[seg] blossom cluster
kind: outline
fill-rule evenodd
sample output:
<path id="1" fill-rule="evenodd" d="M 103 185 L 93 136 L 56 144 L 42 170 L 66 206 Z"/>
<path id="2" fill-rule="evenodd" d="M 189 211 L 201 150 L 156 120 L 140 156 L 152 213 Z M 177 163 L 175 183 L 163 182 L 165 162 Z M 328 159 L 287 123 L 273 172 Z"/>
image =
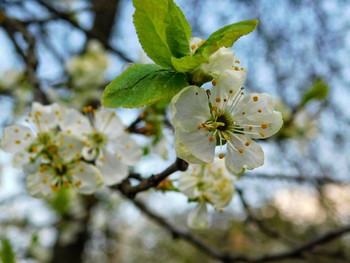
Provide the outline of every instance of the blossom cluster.
<path id="1" fill-rule="evenodd" d="M 195 71 L 203 75 L 209 75 L 212 79 L 212 87 L 206 90 L 201 87 L 193 85 L 185 88 L 172 98 L 171 105 L 172 122 L 175 128 L 175 136 L 176 152 L 179 157 L 191 163 L 212 163 L 218 146 L 219 150 L 218 157 L 225 160 L 226 167 L 232 174 L 241 175 L 248 169 L 253 169 L 262 165 L 264 161 L 264 155 L 261 147 L 255 140 L 269 137 L 276 133 L 281 127 L 283 122 L 281 113 L 274 110 L 272 97 L 265 93 L 258 93 L 246 94 L 243 85 L 246 75 L 246 69 L 239 66 L 239 61 L 234 59 L 234 52 L 222 47 L 211 55 L 208 62 L 201 65 Z"/>
<path id="2" fill-rule="evenodd" d="M 25 125 L 17 124 L 5 128 L 1 142 L 1 148 L 5 151 L 15 153 L 14 162 L 17 167 L 21 167 L 27 175 L 26 180 L 26 185 L 29 193 L 34 196 L 44 196 L 63 187 L 76 189 L 79 193 L 90 194 L 96 191 L 102 184 L 111 185 L 121 182 L 128 175 L 128 166 L 137 163 L 141 156 L 141 149 L 131 137 L 126 133 L 120 120 L 114 111 L 102 109 L 96 111 L 90 106 L 84 108 L 85 115 L 74 109 L 65 108 L 55 104 L 44 106 L 39 103 L 34 102 L 31 112 L 25 120 Z"/>
<path id="3" fill-rule="evenodd" d="M 175 128 L 175 145 L 177 156 L 191 164 L 189 171 L 183 174 L 179 180 L 179 189 L 193 202 L 198 202 L 197 207 L 189 214 L 188 225 L 194 228 L 204 228 L 208 226 L 207 211 L 207 204 L 211 205 L 216 209 L 221 210 L 229 204 L 234 191 L 233 178 L 230 174 L 241 176 L 247 169 L 251 170 L 260 166 L 264 163 L 264 154 L 262 148 L 255 140 L 268 138 L 277 132 L 282 126 L 282 114 L 274 110 L 272 97 L 265 93 L 258 93 L 246 94 L 243 86 L 246 75 L 246 69 L 239 66 L 240 61 L 234 59 L 234 52 L 223 46 L 211 55 L 207 63 L 203 63 L 193 72 L 194 78 L 200 84 L 186 87 L 174 96 L 171 102 L 171 121 Z M 192 53 L 205 42 L 198 38 L 193 38 L 190 44 Z M 201 78 L 205 80 L 212 79 L 211 88 L 207 89 L 201 87 Z"/>
<path id="4" fill-rule="evenodd" d="M 209 164 L 194 164 L 190 165 L 188 170 L 181 175 L 179 179 L 179 190 L 183 193 L 193 202 L 198 202 L 198 204 L 194 210 L 188 215 L 188 225 L 193 228 L 204 228 L 208 227 L 208 212 L 207 205 L 210 204 L 216 209 L 220 211 L 230 203 L 234 192 L 233 179 L 232 177 L 225 167 L 223 160 L 216 158 L 214 162 Z"/>

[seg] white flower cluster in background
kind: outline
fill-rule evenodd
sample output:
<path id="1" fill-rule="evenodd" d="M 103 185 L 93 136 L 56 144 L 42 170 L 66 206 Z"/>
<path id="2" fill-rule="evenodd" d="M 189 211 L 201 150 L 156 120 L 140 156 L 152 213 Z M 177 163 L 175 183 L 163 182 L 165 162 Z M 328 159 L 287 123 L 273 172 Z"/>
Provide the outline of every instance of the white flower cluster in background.
<path id="1" fill-rule="evenodd" d="M 32 195 L 40 197 L 48 195 L 51 191 L 57 191 L 63 187 L 76 189 L 79 193 L 90 194 L 96 191 L 103 184 L 110 185 L 118 183 L 127 177 L 128 173 L 127 166 L 136 162 L 140 159 L 142 153 L 140 148 L 126 132 L 115 112 L 104 109 L 95 110 L 90 107 L 84 108 L 85 115 L 73 109 L 67 109 L 55 104 L 44 106 L 34 101 L 31 113 L 25 120 L 26 125 L 16 124 L 5 128 L 1 142 L 1 147 L 4 151 L 15 153 L 14 162 L 17 167 L 21 167 L 27 175 L 26 179 L 28 192 Z"/>
<path id="2" fill-rule="evenodd" d="M 192 228 L 208 228 L 208 214 L 207 205 L 210 204 L 216 209 L 221 211 L 224 208 L 230 203 L 234 192 L 233 179 L 232 177 L 225 167 L 223 160 L 216 158 L 213 163 L 207 164 L 200 164 L 202 165 L 194 164 L 190 165 L 188 171 L 181 174 L 179 181 L 179 190 L 185 194 L 189 199 L 191 201 L 199 203 L 194 210 L 188 215 L 188 225 Z"/>
<path id="3" fill-rule="evenodd" d="M 66 65 L 66 69 L 68 73 L 72 79 L 72 83 L 75 88 L 80 88 L 85 90 L 90 88 L 95 89 L 100 85 L 104 84 L 105 80 L 105 72 L 108 66 L 109 61 L 108 56 L 105 51 L 102 45 L 96 40 L 93 40 L 88 43 L 85 53 L 81 55 L 73 57 L 67 61 Z"/>
<path id="4" fill-rule="evenodd" d="M 265 93 L 245 94 L 243 86 L 246 74 L 246 69 L 237 66 L 240 62 L 234 59 L 234 53 L 226 48 L 220 48 L 209 57 L 209 61 L 199 66 L 201 74 L 210 75 L 213 79 L 211 89 L 206 90 L 195 85 L 184 88 L 171 100 L 171 110 L 172 122 L 175 128 L 175 136 L 176 152 L 179 157 L 190 163 L 213 163 L 217 145 L 219 149 L 218 158 L 225 158 L 226 167 L 232 174 L 239 175 L 243 174 L 246 169 L 253 169 L 260 166 L 264 163 L 264 154 L 261 147 L 255 140 L 269 137 L 276 133 L 281 127 L 283 122 L 281 113 L 274 110 L 273 103 L 271 96 Z"/>

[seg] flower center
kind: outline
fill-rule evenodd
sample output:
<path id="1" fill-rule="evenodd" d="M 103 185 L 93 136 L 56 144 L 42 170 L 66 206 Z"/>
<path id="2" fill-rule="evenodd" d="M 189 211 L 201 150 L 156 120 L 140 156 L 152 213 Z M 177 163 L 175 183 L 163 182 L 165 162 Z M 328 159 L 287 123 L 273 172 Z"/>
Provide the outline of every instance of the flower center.
<path id="1" fill-rule="evenodd" d="M 217 114 L 216 121 L 219 124 L 223 124 L 216 127 L 220 131 L 226 131 L 231 129 L 234 125 L 234 121 L 230 113 L 226 111 L 222 112 L 224 113 Z"/>
<path id="2" fill-rule="evenodd" d="M 69 170 L 67 165 L 63 164 L 60 161 L 59 164 L 58 162 L 54 168 L 54 172 L 56 176 L 62 177 L 67 174 L 68 170 Z"/>
<path id="3" fill-rule="evenodd" d="M 92 148 L 95 148 L 93 149 L 104 147 L 107 142 L 107 140 L 105 136 L 101 133 L 96 131 L 96 132 L 91 133 L 89 136 L 89 140 L 92 144 Z"/>

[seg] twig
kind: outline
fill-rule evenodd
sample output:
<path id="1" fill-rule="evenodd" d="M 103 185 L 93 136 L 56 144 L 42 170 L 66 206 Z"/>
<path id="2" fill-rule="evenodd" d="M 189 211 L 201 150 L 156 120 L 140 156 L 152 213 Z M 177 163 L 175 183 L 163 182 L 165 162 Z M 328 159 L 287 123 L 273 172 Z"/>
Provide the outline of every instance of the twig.
<path id="1" fill-rule="evenodd" d="M 297 243 L 288 237 L 272 229 L 266 225 L 263 221 L 259 219 L 254 216 L 249 205 L 245 199 L 243 193 L 241 189 L 236 187 L 236 192 L 237 192 L 247 216 L 247 220 L 250 221 L 256 225 L 264 234 L 272 238 L 281 240 L 288 245 L 293 245 Z"/>
<path id="2" fill-rule="evenodd" d="M 66 13 L 60 11 L 53 7 L 45 1 L 43 0 L 37 0 L 39 3 L 52 13 L 63 20 L 69 23 L 69 24 L 83 32 L 88 38 L 95 38 L 99 40 L 106 48 L 112 51 L 118 55 L 120 57 L 127 62 L 134 62 L 129 58 L 124 54 L 124 53 L 110 45 L 104 36 L 104 35 L 99 32 L 94 31 L 90 31 L 83 28 Z"/>
<path id="3" fill-rule="evenodd" d="M 22 50 L 23 51 L 19 52 L 22 56 L 26 64 L 26 74 L 28 78 L 28 81 L 32 87 L 36 100 L 44 104 L 49 104 L 50 102 L 46 94 L 42 91 L 39 79 L 37 77 L 36 72 L 38 65 L 38 61 L 36 51 L 36 44 L 35 39 L 30 33 L 24 25 L 19 21 L 6 16 L 5 20 L 2 23 L 6 29 L 17 50 L 18 51 Z M 12 35 L 15 32 L 20 32 L 23 36 L 23 37 L 27 42 L 28 46 L 26 52 L 21 49 Z"/>
<path id="4" fill-rule="evenodd" d="M 112 187 L 113 189 L 117 189 L 121 191 L 123 194 L 129 198 L 134 198 L 137 193 L 148 190 L 149 189 L 155 187 L 162 181 L 168 177 L 168 176 L 177 171 L 185 171 L 188 167 L 188 163 L 179 158 L 177 158 L 173 164 L 172 164 L 162 172 L 156 175 L 153 175 L 146 179 L 142 179 L 139 177 L 140 182 L 139 184 L 135 186 L 131 186 L 129 180 L 125 180 L 121 183 Z"/>
<path id="5" fill-rule="evenodd" d="M 146 205 L 139 201 L 135 199 L 131 199 L 130 197 L 126 196 L 129 200 L 133 202 L 134 205 L 138 207 L 141 211 L 171 234 L 175 238 L 181 238 L 191 244 L 198 249 L 212 258 L 221 260 L 223 262 L 233 262 L 232 259 L 236 260 L 243 259 L 240 255 L 230 255 L 226 253 L 223 253 L 212 246 L 206 243 L 202 240 L 195 236 L 189 232 L 182 230 L 166 221 L 166 220 L 155 213 L 149 209 Z"/>
<path id="6" fill-rule="evenodd" d="M 330 242 L 335 239 L 349 232 L 350 232 L 350 225 L 349 225 L 330 231 L 316 238 L 297 247 L 291 250 L 285 252 L 264 256 L 251 261 L 256 263 L 261 262 L 276 261 L 284 259 L 288 259 L 297 258 L 303 257 L 303 253 L 308 252 L 309 252 L 317 246 Z"/>

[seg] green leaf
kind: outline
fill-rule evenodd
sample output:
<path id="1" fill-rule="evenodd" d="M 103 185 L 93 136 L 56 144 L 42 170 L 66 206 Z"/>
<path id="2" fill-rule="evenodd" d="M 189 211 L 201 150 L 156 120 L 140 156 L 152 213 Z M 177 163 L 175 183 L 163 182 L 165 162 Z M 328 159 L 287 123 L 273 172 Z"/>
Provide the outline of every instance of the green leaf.
<path id="1" fill-rule="evenodd" d="M 127 107 L 134 108 L 139 107 L 157 102 L 161 100 L 170 98 L 180 91 L 183 88 L 189 85 L 184 74 L 168 69 L 166 69 L 154 64 L 136 64 L 131 66 L 124 72 L 111 82 L 106 88 L 102 96 L 102 104 L 107 107 L 111 108 L 116 107 Z"/>
<path id="2" fill-rule="evenodd" d="M 206 62 L 207 61 L 202 55 L 198 55 L 196 56 L 186 56 L 179 58 L 172 57 L 171 60 L 172 64 L 177 71 L 180 72 L 190 72 L 194 70 L 196 68 L 202 63 Z"/>
<path id="3" fill-rule="evenodd" d="M 10 242 L 7 238 L 3 238 L 2 241 L 2 248 L 0 252 L 0 258 L 2 262 L 7 263 L 15 263 L 15 255 L 12 246 Z"/>
<path id="4" fill-rule="evenodd" d="M 192 33 L 191 32 L 191 28 L 180 8 L 175 4 L 173 0 L 168 0 L 168 12 L 165 21 L 167 23 L 166 34 L 167 42 L 173 56 L 177 58 L 185 56 L 190 54 L 190 48 L 189 44 Z"/>
<path id="5" fill-rule="evenodd" d="M 248 34 L 256 28 L 258 24 L 258 20 L 246 20 L 248 21 L 243 21 L 226 26 L 218 30 L 212 34 L 208 38 L 201 47 L 196 50 L 195 55 L 201 55 L 207 58 L 213 53 L 217 50 L 222 47 L 231 47 L 234 43 L 237 40 L 244 35 Z"/>
<path id="6" fill-rule="evenodd" d="M 164 21 L 168 11 L 168 1 L 166 0 L 158 1 L 160 0 L 133 0 L 133 4 L 135 8 L 135 12 L 133 16 L 135 28 L 141 45 L 144 50 L 149 57 L 156 63 L 162 66 L 167 67 L 171 67 L 171 63 L 170 59 L 172 54 L 169 47 L 167 43 L 166 33 L 166 29 L 167 25 Z"/>
<path id="7" fill-rule="evenodd" d="M 309 102 L 312 100 L 323 100 L 327 98 L 329 92 L 329 88 L 327 84 L 321 79 L 317 79 L 310 89 L 306 91 L 301 101 L 300 106 L 304 106 Z"/>
<path id="8" fill-rule="evenodd" d="M 190 50 L 189 43 L 191 35 L 191 28 L 180 8 L 175 4 L 173 0 L 132 0 L 135 7 L 134 19 L 134 23 L 140 43 L 148 56 L 156 63 L 165 67 L 172 67 L 171 61 L 171 57 L 181 57 L 189 54 Z"/>
<path id="9" fill-rule="evenodd" d="M 184 56 L 180 58 L 172 57 L 171 62 L 173 66 L 177 71 L 182 72 L 190 72 L 197 68 L 201 63 L 207 62 L 210 55 L 222 47 L 231 47 L 236 40 L 242 36 L 252 32 L 256 27 L 259 21 L 255 20 L 248 20 L 226 26 L 213 33 L 204 43 L 201 47 L 197 49 L 195 53 L 191 56 Z"/>

